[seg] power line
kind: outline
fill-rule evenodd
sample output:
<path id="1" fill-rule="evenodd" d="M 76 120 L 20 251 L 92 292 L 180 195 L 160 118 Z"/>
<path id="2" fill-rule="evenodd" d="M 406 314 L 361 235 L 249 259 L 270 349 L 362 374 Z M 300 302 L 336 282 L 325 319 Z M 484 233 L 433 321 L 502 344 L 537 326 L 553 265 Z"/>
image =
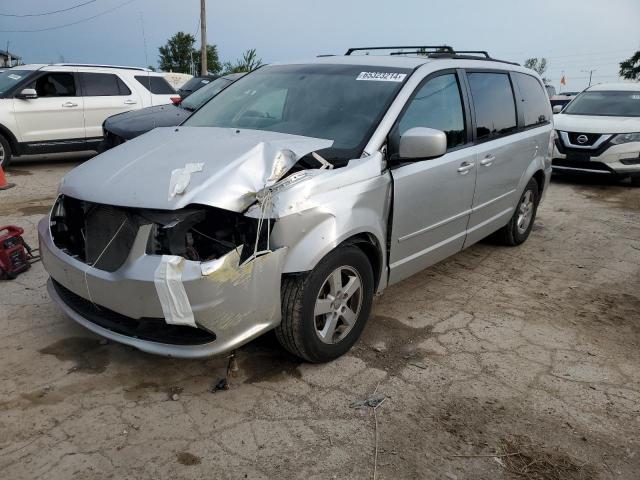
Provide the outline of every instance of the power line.
<path id="1" fill-rule="evenodd" d="M 47 28 L 27 30 L 0 30 L 0 33 L 31 33 L 47 31 L 63 28 L 79 24 L 89 20 L 91 20 L 111 12 L 131 3 L 135 2 L 137 0 L 129 0 L 110 9 L 104 11 L 95 15 L 70 23 Z"/>
<path id="2" fill-rule="evenodd" d="M 98 0 L 89 0 L 79 4 L 63 9 L 45 12 L 32 14 L 14 14 L 0 13 L 0 16 L 7 17 L 16 17 L 20 18 L 27 17 L 33 17 L 44 16 L 59 13 L 66 12 L 95 2 Z"/>

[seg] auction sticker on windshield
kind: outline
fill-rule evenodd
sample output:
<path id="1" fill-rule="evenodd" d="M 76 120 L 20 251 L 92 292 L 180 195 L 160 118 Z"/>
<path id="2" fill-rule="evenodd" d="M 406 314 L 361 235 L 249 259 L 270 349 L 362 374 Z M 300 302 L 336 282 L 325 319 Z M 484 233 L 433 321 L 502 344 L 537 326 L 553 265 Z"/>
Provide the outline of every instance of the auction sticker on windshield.
<path id="1" fill-rule="evenodd" d="M 374 81 L 401 82 L 404 80 L 407 74 L 403 73 L 383 72 L 361 72 L 355 80 Z"/>

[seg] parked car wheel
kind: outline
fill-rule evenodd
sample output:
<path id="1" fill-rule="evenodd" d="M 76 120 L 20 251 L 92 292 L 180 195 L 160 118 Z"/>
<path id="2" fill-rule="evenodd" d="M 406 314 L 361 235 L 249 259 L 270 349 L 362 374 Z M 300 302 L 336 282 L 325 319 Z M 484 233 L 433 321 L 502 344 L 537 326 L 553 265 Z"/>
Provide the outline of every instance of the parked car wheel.
<path id="1" fill-rule="evenodd" d="M 536 180 L 532 178 L 528 183 L 521 196 L 515 211 L 508 224 L 501 229 L 496 233 L 501 243 L 511 246 L 516 246 L 521 244 L 526 241 L 532 229 L 536 216 L 539 199 L 539 188 Z"/>
<path id="2" fill-rule="evenodd" d="M 632 186 L 635 187 L 640 187 L 640 174 L 636 175 L 634 175 L 630 177 L 630 181 Z"/>
<path id="3" fill-rule="evenodd" d="M 276 330 L 276 336 L 284 348 L 307 361 L 317 363 L 330 361 L 346 353 L 359 338 L 371 311 L 373 295 L 373 271 L 367 256 L 356 246 L 345 246 L 332 251 L 307 275 L 291 275 L 283 278 L 282 291 L 282 322 Z"/>
<path id="4" fill-rule="evenodd" d="M 0 165 L 3 169 L 7 168 L 11 160 L 12 156 L 11 148 L 9 142 L 0 134 Z"/>

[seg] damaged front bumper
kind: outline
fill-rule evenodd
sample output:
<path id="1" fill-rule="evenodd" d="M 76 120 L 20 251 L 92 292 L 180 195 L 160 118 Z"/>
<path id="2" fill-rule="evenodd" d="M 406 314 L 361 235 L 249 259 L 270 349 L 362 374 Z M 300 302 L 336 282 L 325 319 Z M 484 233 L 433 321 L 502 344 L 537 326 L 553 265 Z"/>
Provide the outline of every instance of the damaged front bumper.
<path id="1" fill-rule="evenodd" d="M 157 272 L 162 265 L 167 263 L 167 255 L 152 255 L 145 253 L 152 226 L 144 225 L 139 228 L 128 256 L 122 265 L 113 272 L 97 269 L 65 253 L 55 245 L 51 234 L 49 217 L 44 217 L 38 225 L 41 257 L 45 268 L 51 277 L 47 286 L 51 297 L 69 317 L 94 332 L 111 340 L 129 345 L 146 352 L 173 357 L 198 358 L 224 354 L 246 343 L 278 325 L 280 321 L 280 279 L 285 257 L 286 247 L 271 251 L 241 263 L 241 249 L 232 250 L 218 259 L 207 262 L 180 259 L 178 283 L 181 289 L 172 288 L 169 282 L 164 295 L 159 295 Z M 167 312 L 173 309 L 172 301 L 180 304 L 182 292 L 195 326 L 174 322 L 169 325 Z"/>

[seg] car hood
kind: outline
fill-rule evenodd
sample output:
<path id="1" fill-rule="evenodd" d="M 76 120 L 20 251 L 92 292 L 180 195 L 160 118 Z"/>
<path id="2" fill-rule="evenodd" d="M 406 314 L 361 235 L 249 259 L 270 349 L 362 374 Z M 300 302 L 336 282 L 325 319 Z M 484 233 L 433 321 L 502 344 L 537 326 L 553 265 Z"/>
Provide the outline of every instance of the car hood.
<path id="1" fill-rule="evenodd" d="M 554 115 L 554 129 L 561 131 L 584 133 L 599 133 L 604 134 L 627 133 L 640 132 L 640 118 L 634 117 L 589 116 L 585 115 L 561 114 Z"/>
<path id="2" fill-rule="evenodd" d="M 97 203 L 131 207 L 173 210 L 195 203 L 208 205 L 238 212 L 244 211 L 255 201 L 257 192 L 275 183 L 302 157 L 312 152 L 332 146 L 334 141 L 266 131 L 201 127 L 159 128 L 97 156 L 74 169 L 65 176 L 60 186 L 60 193 L 76 198 Z"/>
<path id="3" fill-rule="evenodd" d="M 104 123 L 104 129 L 127 140 L 132 139 L 157 127 L 167 127 L 179 125 L 193 113 L 185 109 L 171 104 L 164 104 L 126 112 L 109 117 Z"/>

